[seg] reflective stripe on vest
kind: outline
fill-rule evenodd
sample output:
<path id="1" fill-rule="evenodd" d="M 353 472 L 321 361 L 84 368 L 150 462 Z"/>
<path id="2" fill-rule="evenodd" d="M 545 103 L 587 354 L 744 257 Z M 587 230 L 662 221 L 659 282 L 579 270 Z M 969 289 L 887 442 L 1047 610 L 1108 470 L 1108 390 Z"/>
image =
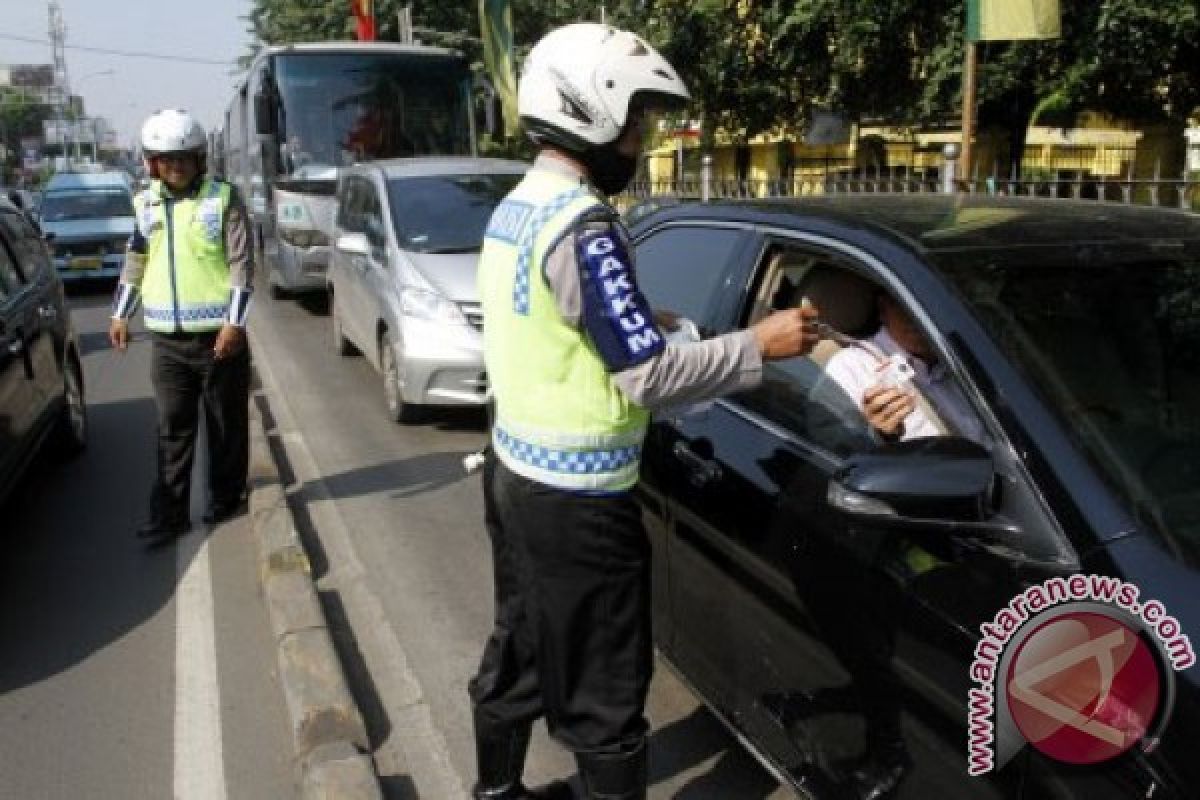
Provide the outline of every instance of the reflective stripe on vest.
<path id="1" fill-rule="evenodd" d="M 223 242 L 224 219 L 229 207 L 231 189 L 223 182 L 206 178 L 193 198 L 164 198 L 159 182 L 135 198 L 136 222 L 147 243 L 147 261 L 141 289 L 146 328 L 158 332 L 200 332 L 217 330 L 224 324 L 229 312 L 229 270 Z"/>
<path id="2" fill-rule="evenodd" d="M 625 397 L 613 382 L 602 359 L 585 333 L 564 321 L 543 272 L 546 255 L 584 214 L 606 206 L 589 190 L 567 176 L 535 167 L 497 208 L 488 225 L 479 267 L 479 288 L 484 310 L 485 360 L 497 411 L 492 437 L 496 454 L 509 469 L 532 480 L 567 490 L 614 492 L 626 490 L 636 483 L 648 415 Z"/>

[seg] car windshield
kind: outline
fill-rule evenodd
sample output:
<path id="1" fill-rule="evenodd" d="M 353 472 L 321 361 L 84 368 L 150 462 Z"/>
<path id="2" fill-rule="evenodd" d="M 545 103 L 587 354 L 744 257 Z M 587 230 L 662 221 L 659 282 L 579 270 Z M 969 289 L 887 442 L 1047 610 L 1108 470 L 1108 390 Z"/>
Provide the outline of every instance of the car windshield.
<path id="1" fill-rule="evenodd" d="M 484 231 L 495 207 L 521 179 L 521 174 L 461 174 L 455 175 L 396 178 L 388 180 L 388 192 L 392 218 L 398 240 L 405 249 L 428 253 L 472 252 L 481 250 Z"/>
<path id="2" fill-rule="evenodd" d="M 432 154 L 465 155 L 470 153 L 469 72 L 465 61 L 459 57 L 392 53 L 296 53 L 277 56 L 275 67 L 280 104 L 278 108 L 283 175 L 299 179 L 314 180 L 337 167 L 359 161 Z"/>
<path id="3" fill-rule="evenodd" d="M 998 344 L 1019 364 L 1043 393 L 1077 443 L 1113 487 L 1123 494 L 1142 522 L 1159 532 L 1178 554 L 1193 564 L 1200 564 L 1200 242 L 1159 241 L 1133 245 L 1106 245 L 1102 247 L 1037 247 L 991 252 L 972 251 L 939 258 L 946 273 L 973 305 Z"/>
<path id="4" fill-rule="evenodd" d="M 64 193 L 51 193 L 46 195 L 41 207 L 42 221 L 52 222 L 119 217 L 132 217 L 134 213 L 131 195 L 127 192 L 116 190 L 93 190 L 87 191 Z"/>

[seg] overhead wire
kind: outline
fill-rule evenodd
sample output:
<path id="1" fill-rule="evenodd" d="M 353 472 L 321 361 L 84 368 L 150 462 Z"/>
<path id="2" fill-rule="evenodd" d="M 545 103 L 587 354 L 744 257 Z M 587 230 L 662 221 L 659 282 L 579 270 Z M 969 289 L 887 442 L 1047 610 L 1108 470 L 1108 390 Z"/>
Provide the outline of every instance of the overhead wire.
<path id="1" fill-rule="evenodd" d="M 64 44 L 65 48 L 85 52 L 125 57 L 153 59 L 167 61 L 207 65 L 230 66 L 235 64 L 235 60 L 218 60 L 187 56 L 168 55 L 168 54 L 94 47 L 82 45 Z M 10 34 L 0 33 L 0 39 L 50 46 L 49 40 Z"/>

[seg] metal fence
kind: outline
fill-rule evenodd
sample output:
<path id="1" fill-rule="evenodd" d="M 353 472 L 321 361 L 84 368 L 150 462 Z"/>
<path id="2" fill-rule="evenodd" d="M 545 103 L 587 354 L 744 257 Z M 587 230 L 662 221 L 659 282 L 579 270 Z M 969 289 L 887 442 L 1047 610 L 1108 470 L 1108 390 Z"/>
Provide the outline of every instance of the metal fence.
<path id="1" fill-rule="evenodd" d="M 706 157 L 700 175 L 680 181 L 635 181 L 617 201 L 619 207 L 625 208 L 653 197 L 673 197 L 705 201 L 736 198 L 769 198 L 868 193 L 893 194 L 948 193 L 1012 196 L 1026 196 L 1086 200 L 1102 203 L 1137 204 L 1200 211 L 1200 172 L 1185 172 L 1177 178 L 1163 178 L 1157 166 L 1153 178 L 1134 178 L 1130 167 L 1124 177 L 1091 175 L 1082 170 L 1057 170 L 1052 177 L 1011 178 L 974 174 L 968 178 L 956 177 L 955 162 L 949 159 L 939 167 L 875 167 L 857 168 L 841 166 L 823 170 L 794 170 L 791 175 L 770 179 L 747 179 L 720 177 L 713 175 L 710 157 Z"/>

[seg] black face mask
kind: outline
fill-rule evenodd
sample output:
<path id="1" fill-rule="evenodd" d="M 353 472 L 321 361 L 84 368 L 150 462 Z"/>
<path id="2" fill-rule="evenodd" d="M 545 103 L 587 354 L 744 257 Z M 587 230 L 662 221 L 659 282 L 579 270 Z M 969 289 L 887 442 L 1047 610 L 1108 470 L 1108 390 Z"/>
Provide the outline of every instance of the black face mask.
<path id="1" fill-rule="evenodd" d="M 592 182 L 604 195 L 615 195 L 624 190 L 633 178 L 637 169 L 637 157 L 619 154 L 613 145 L 591 150 L 583 159 L 589 171 Z"/>

